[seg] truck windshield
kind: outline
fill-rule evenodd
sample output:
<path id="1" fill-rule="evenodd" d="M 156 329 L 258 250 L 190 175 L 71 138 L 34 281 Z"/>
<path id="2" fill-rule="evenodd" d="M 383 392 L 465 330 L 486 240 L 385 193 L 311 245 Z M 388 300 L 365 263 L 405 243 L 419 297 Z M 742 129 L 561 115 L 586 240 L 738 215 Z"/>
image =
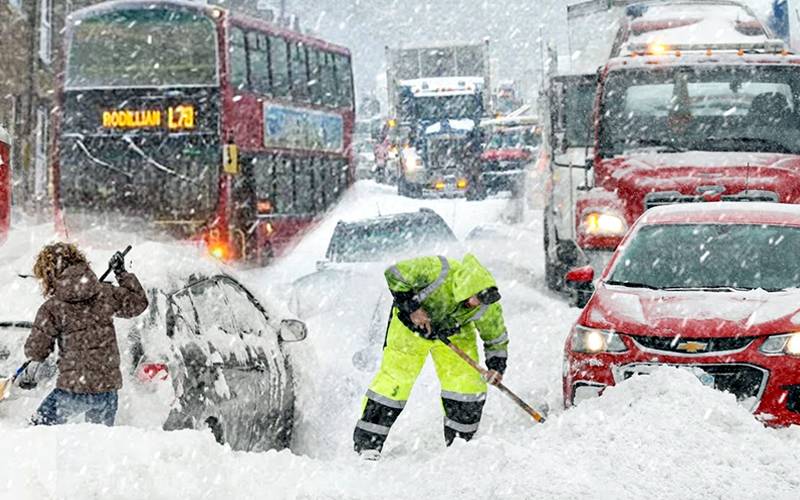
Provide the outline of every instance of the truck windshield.
<path id="1" fill-rule="evenodd" d="M 479 97 L 473 94 L 468 95 L 418 97 L 414 98 L 414 108 L 415 114 L 418 118 L 427 120 L 436 121 L 447 119 L 474 119 L 482 115 L 481 101 Z"/>
<path id="2" fill-rule="evenodd" d="M 661 289 L 678 288 L 727 289 L 764 289 L 770 291 L 800 287 L 800 261 L 795 257 L 800 250 L 800 228 L 780 226 L 733 224 L 678 224 L 680 225 L 644 226 L 636 234 L 619 257 L 607 283 Z"/>
<path id="3" fill-rule="evenodd" d="M 797 110 L 800 93 L 800 76 L 794 68 L 760 65 L 711 68 L 692 67 L 654 68 L 612 71 L 605 84 L 601 117 L 600 154 L 607 157 L 642 148 L 662 148 L 666 151 L 726 151 L 800 153 L 800 115 Z"/>
<path id="4" fill-rule="evenodd" d="M 215 27 L 211 20 L 199 13 L 165 8 L 117 10 L 77 21 L 71 28 L 65 87 L 71 88 L 141 87 L 214 85 L 217 81 L 217 63 Z"/>
<path id="5" fill-rule="evenodd" d="M 491 137 L 487 145 L 487 149 L 518 149 L 528 147 L 536 147 L 540 145 L 539 136 L 533 130 L 527 129 L 515 129 L 517 130 L 499 131 L 495 132 Z"/>

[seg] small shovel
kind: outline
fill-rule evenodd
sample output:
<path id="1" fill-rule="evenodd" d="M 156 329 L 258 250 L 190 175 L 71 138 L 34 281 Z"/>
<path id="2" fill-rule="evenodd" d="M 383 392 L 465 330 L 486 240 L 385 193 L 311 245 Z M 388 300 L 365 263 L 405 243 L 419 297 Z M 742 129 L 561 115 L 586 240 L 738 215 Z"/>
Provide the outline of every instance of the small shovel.
<path id="1" fill-rule="evenodd" d="M 0 379 L 0 401 L 6 399 L 9 395 L 11 391 L 11 388 L 16 380 L 32 361 L 28 360 L 21 366 L 20 366 L 12 376 Z"/>

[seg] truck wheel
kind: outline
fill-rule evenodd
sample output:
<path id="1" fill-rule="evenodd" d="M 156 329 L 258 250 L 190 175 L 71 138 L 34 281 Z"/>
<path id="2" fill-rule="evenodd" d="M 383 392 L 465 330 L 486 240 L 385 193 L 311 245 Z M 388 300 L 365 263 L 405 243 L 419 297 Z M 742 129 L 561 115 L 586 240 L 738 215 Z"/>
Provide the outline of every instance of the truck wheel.
<path id="1" fill-rule="evenodd" d="M 557 259 L 555 261 L 550 258 L 550 238 L 548 221 L 545 214 L 543 225 L 544 231 L 545 277 L 545 281 L 548 289 L 557 292 L 562 292 L 564 289 L 564 276 L 568 270 L 566 265 Z M 557 245 L 557 240 L 553 243 Z M 546 214 L 547 209 L 546 207 L 545 212 Z"/>

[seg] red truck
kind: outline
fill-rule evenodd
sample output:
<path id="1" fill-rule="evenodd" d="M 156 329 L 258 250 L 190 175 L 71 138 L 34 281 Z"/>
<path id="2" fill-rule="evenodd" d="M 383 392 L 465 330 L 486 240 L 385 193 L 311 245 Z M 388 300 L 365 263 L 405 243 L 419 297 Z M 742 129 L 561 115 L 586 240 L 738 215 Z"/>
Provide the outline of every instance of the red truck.
<path id="1" fill-rule="evenodd" d="M 0 125 L 0 244 L 4 241 L 7 235 L 10 225 L 11 199 L 11 166 L 10 162 L 11 140 L 10 134 Z"/>
<path id="2" fill-rule="evenodd" d="M 789 131 L 796 130 L 794 119 L 797 108 L 793 71 L 795 60 L 744 5 L 728 0 L 676 0 L 635 2 L 618 0 L 588 2 L 569 7 L 571 46 L 583 56 L 570 59 L 570 73 L 550 77 L 545 95 L 548 114 L 545 150 L 551 160 L 544 215 L 545 274 L 549 288 L 562 291 L 564 274 L 571 266 L 589 263 L 600 269 L 629 226 L 649 206 L 726 198 L 785 201 L 794 199 L 785 191 L 799 182 L 786 162 L 796 156 Z M 596 22 L 600 14 L 618 28 L 612 40 L 580 46 L 580 33 Z M 761 175 L 767 168 L 789 178 L 779 190 Z M 767 129 L 780 129 L 778 140 Z"/>
<path id="3" fill-rule="evenodd" d="M 630 55 L 614 58 L 600 71 L 594 108 L 593 153 L 585 165 L 570 165 L 568 178 L 574 184 L 568 206 L 572 212 L 568 223 L 575 231 L 565 237 L 557 233 L 559 213 L 552 198 L 545 214 L 546 238 L 547 273 L 560 273 L 577 264 L 591 264 L 599 271 L 631 225 L 648 208 L 667 204 L 725 200 L 800 203 L 800 58 L 785 51 L 781 43 L 765 42 L 748 45 L 738 44 L 710 46 L 659 46 L 637 47 Z M 552 183 L 556 188 L 560 179 L 554 178 Z"/>

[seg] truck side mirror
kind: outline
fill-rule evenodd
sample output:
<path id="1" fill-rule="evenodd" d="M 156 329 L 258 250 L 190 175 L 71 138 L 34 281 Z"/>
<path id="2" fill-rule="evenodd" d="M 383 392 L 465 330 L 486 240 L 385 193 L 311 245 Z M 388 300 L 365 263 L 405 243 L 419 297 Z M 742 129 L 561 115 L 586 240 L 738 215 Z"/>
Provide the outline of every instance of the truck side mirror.
<path id="1" fill-rule="evenodd" d="M 571 299 L 570 301 L 572 306 L 582 308 L 587 304 L 594 291 L 594 269 L 588 265 L 583 267 L 574 268 L 567 272 L 565 276 L 565 284 L 570 290 Z"/>

